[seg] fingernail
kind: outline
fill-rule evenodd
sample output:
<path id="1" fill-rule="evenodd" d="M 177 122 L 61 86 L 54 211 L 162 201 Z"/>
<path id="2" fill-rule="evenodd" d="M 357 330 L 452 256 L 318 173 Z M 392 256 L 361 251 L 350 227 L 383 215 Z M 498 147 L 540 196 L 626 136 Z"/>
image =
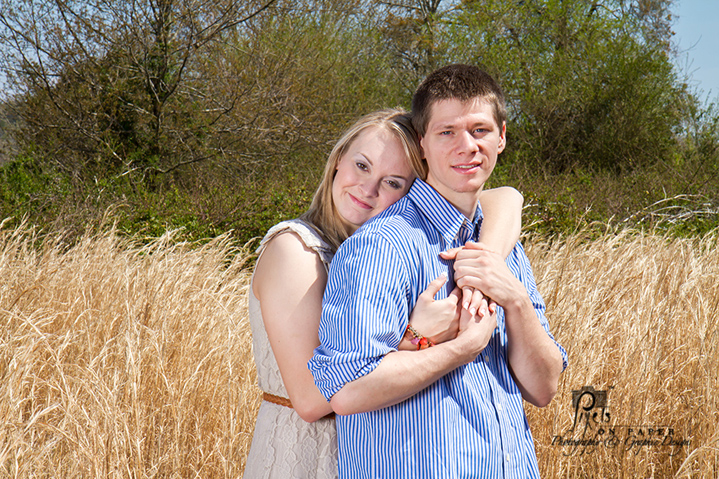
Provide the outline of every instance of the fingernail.
<path id="1" fill-rule="evenodd" d="M 465 302 L 464 304 L 463 302 L 463 308 L 465 309 L 469 309 L 470 302 L 469 304 L 469 302 Z"/>
<path id="2" fill-rule="evenodd" d="M 446 278 L 448 278 L 448 273 L 446 271 L 442 271 L 440 274 L 440 276 L 442 276 Z"/>
<path id="3" fill-rule="evenodd" d="M 475 315 L 477 310 L 476 311 L 476 307 L 475 309 L 474 307 L 470 309 L 470 313 L 474 316 Z"/>

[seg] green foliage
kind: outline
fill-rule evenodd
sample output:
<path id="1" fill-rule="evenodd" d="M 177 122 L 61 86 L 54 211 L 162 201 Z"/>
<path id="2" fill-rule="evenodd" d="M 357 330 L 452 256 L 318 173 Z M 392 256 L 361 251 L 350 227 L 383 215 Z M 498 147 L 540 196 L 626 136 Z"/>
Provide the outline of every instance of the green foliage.
<path id="1" fill-rule="evenodd" d="M 260 33 L 247 34 L 232 40 L 235 44 L 226 52 L 221 52 L 232 73 L 222 82 L 208 87 L 211 95 L 220 98 L 228 91 L 239 89 L 247 93 L 222 120 L 222 131 L 233 131 L 250 117 L 252 122 L 226 141 L 244 164 L 239 165 L 238 158 L 228 158 L 226 162 L 239 171 L 266 171 L 294 165 L 295 170 L 304 169 L 309 158 L 312 169 L 322 168 L 326 157 L 318 154 L 318 150 L 328 152 L 345 127 L 361 115 L 375 109 L 398 105 L 402 100 L 400 88 L 394 80 L 386 55 L 379 46 L 375 31 L 367 25 L 346 16 L 346 12 L 330 10 L 318 12 L 297 12 L 293 15 L 281 15 L 258 20 L 254 26 Z"/>
<path id="2" fill-rule="evenodd" d="M 15 160 L 0 166 L 0 218 L 14 217 L 18 219 L 29 216 L 36 220 L 45 220 L 47 216 L 56 214 L 65 196 L 70 189 L 70 179 L 59 174 L 51 169 L 43 167 L 41 163 L 32 158 L 26 157 L 21 157 Z"/>
<path id="3" fill-rule="evenodd" d="M 0 58 L 18 90 L 4 106 L 3 145 L 12 145 L 17 158 L 0 167 L 0 213 L 76 234 L 105 221 L 116 221 L 123 232 L 153 237 L 169 229 L 181 229 L 181 238 L 200 239 L 231 230 L 243 242 L 263 235 L 274 223 L 300 215 L 309 204 L 330 149 L 343 130 L 360 115 L 387 106 L 408 106 L 412 89 L 429 70 L 452 61 L 478 63 L 499 79 L 507 95 L 509 111 L 508 143 L 490 185 L 512 184 L 525 193 L 527 230 L 550 234 L 621 222 L 671 229 L 678 234 L 698 233 L 716 227 L 719 184 L 719 112 L 716 105 L 702 105 L 678 79 L 671 61 L 670 0 L 586 2 L 578 0 L 495 0 L 301 1 L 278 0 L 262 11 L 263 2 L 226 0 L 204 4 L 208 11 L 193 11 L 191 0 L 168 3 L 165 10 L 152 11 L 146 1 L 118 4 L 104 0 L 85 2 L 0 1 L 0 40 L 6 53 Z M 47 51 L 47 57 L 22 56 L 28 51 Z M 75 21 L 59 22 L 61 8 Z M 32 18 L 30 6 L 40 9 L 45 16 Z"/>
<path id="4" fill-rule="evenodd" d="M 658 229 L 682 236 L 694 234 L 701 235 L 719 227 L 719 175 L 702 182 L 691 181 L 698 165 L 691 167 L 687 161 L 680 167 L 664 164 L 658 164 L 621 175 L 605 171 L 595 171 L 578 169 L 561 173 L 538 172 L 529 165 L 509 168 L 504 165 L 498 166 L 489 186 L 510 184 L 518 188 L 525 195 L 525 206 L 523 220 L 525 231 L 547 236 L 569 233 L 590 229 L 602 234 L 609 228 L 628 226 L 650 230 Z"/>

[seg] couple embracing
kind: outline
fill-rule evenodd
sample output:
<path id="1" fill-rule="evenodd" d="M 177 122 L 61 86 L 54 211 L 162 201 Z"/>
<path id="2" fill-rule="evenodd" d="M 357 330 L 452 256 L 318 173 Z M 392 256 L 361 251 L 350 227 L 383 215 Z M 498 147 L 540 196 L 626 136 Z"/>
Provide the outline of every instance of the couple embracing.
<path id="1" fill-rule="evenodd" d="M 275 225 L 263 239 L 250 293 L 250 315 L 259 386 L 264 392 L 244 478 L 428 478 L 539 477 L 535 449 L 523 407 L 523 399 L 539 407 L 547 405 L 556 393 L 559 376 L 567 364 L 566 352 L 552 337 L 529 263 L 518 241 L 522 198 L 513 188 L 483 189 L 506 142 L 506 112 L 502 91 L 490 75 L 471 65 L 449 65 L 430 74 L 420 85 L 412 98 L 412 113 L 389 109 L 363 117 L 343 135 L 330 155 L 324 177 L 308 212 L 298 219 Z"/>

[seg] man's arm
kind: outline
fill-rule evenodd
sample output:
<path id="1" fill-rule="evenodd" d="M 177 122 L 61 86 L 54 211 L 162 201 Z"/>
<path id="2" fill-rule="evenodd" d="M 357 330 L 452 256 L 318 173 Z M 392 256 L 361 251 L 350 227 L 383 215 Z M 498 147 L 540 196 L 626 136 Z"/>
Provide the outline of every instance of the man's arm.
<path id="1" fill-rule="evenodd" d="M 543 326 L 538 315 L 538 309 L 543 310 L 544 306 L 537 292 L 533 277 L 524 278 L 524 283 L 515 276 L 501 257 L 475 243 L 468 243 L 464 250 L 458 254 L 455 263 L 455 280 L 460 287 L 469 286 L 480 290 L 504 309 L 508 348 L 508 360 L 512 374 L 525 400 L 539 407 L 547 406 L 556 393 L 559 377 L 564 367 L 565 360 L 559 347 Z M 522 268 L 528 271 L 527 275 L 531 276 L 531 270 L 527 260 L 521 249 L 512 260 L 522 263 Z M 532 294 L 538 301 L 533 302 L 525 284 L 532 288 Z"/>
<path id="2" fill-rule="evenodd" d="M 498 252 L 504 259 L 512 252 L 521 232 L 521 218 L 524 198 L 519 191 L 512 187 L 505 186 L 481 191 L 480 200 L 484 217 L 477 242 L 484 244 L 487 249 Z M 481 291 L 466 287 L 463 290 L 462 306 L 473 313 L 478 311 L 481 316 L 488 314 L 489 306 Z M 451 260 L 455 259 L 456 253 L 463 248 L 459 247 L 440 254 L 443 259 Z"/>

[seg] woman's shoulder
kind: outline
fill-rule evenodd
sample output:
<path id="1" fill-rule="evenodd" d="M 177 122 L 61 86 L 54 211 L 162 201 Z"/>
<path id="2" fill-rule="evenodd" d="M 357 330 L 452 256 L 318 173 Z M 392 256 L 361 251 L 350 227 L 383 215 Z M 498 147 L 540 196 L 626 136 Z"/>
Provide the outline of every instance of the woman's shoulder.
<path id="1" fill-rule="evenodd" d="M 318 231 L 310 224 L 300 219 L 294 219 L 281 222 L 273 226 L 267 233 L 260 243 L 256 253 L 261 254 L 267 248 L 270 243 L 274 243 L 274 246 L 280 246 L 284 249 L 299 246 L 298 241 L 305 248 L 310 250 L 319 256 L 323 263 L 328 265 L 332 259 L 333 253 L 332 249 L 327 242 L 323 240 Z"/>
<path id="2" fill-rule="evenodd" d="M 264 300 L 283 300 L 283 295 L 290 291 L 300 291 L 304 294 L 309 287 L 320 279 L 326 281 L 328 267 L 320 253 L 306 244 L 302 237 L 301 229 L 292 227 L 286 228 L 280 227 L 265 237 L 258 251 L 259 253 L 252 276 L 252 290 L 255 296 L 260 302 Z"/>

